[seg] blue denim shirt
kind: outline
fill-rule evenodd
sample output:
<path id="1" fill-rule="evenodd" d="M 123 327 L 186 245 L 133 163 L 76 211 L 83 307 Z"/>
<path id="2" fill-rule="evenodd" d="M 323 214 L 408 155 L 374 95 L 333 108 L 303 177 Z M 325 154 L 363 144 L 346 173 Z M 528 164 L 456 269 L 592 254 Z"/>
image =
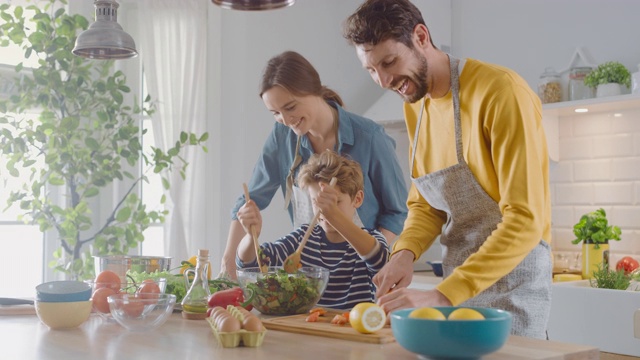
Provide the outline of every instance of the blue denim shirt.
<path id="1" fill-rule="evenodd" d="M 330 104 L 339 110 L 338 153 L 360 163 L 364 177 L 364 202 L 357 212 L 365 227 L 375 229 L 382 227 L 396 234 L 401 233 L 407 214 L 406 200 L 407 196 L 407 189 L 395 151 L 395 141 L 385 132 L 383 127 L 371 120 L 346 111 L 334 102 Z M 286 180 L 289 169 L 294 160 L 297 135 L 285 125 L 275 122 L 273 129 L 266 141 L 254 169 L 248 185 L 251 198 L 261 210 L 265 209 L 270 203 L 278 188 L 282 191 L 283 197 L 286 192 Z M 302 164 L 306 163 L 314 151 L 306 134 L 301 139 L 300 153 L 303 159 Z M 232 219 L 237 220 L 237 211 L 245 203 L 244 196 L 240 194 L 232 211 Z M 293 207 L 289 203 L 288 211 L 293 224 Z M 296 169 L 296 176 L 301 166 Z"/>

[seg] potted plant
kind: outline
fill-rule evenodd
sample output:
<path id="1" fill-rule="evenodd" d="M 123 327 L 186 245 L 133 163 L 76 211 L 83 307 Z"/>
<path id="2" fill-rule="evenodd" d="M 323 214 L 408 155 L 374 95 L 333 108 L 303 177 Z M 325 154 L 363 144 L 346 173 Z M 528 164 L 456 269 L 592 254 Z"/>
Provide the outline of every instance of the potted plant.
<path id="1" fill-rule="evenodd" d="M 143 232 L 152 222 L 164 222 L 167 210 L 148 211 L 138 195 L 139 186 L 151 172 L 160 174 L 166 190 L 170 186 L 168 172 L 179 169 L 184 179 L 184 167 L 188 164 L 179 156 L 185 146 L 202 146 L 209 134 L 182 133 L 173 147 L 164 151 L 155 147 L 148 152 L 143 151 L 140 137 L 147 130 L 141 130 L 139 124 L 142 115 L 149 115 L 154 109 L 149 96 L 140 104 L 131 96 L 124 73 L 114 70 L 114 61 L 88 60 L 71 54 L 77 34 L 88 27 L 89 22 L 83 16 L 65 14 L 65 0 L 47 0 L 45 6 L 16 7 L 11 12 L 8 4 L 0 4 L 0 47 L 14 43 L 23 49 L 25 58 L 37 56 L 39 66 L 27 72 L 20 63 L 15 68 L 15 93 L 8 98 L 0 100 L 0 155 L 6 163 L 0 170 L 0 175 L 18 176 L 24 171 L 31 176 L 20 188 L 12 190 L 7 207 L 18 204 L 23 212 L 22 219 L 26 222 L 39 225 L 41 231 L 55 234 L 60 243 L 53 255 L 55 259 L 50 266 L 76 280 L 93 277 L 93 255 L 125 254 L 144 240 Z M 91 213 L 100 192 L 117 180 L 125 182 L 128 189 L 102 219 Z M 49 195 L 54 190 L 67 200 L 58 202 Z M 27 19 L 26 13 L 36 14 Z"/>
<path id="2" fill-rule="evenodd" d="M 582 243 L 582 277 L 585 279 L 591 279 L 594 271 L 598 269 L 599 264 L 604 264 L 608 269 L 609 263 L 609 240 L 621 241 L 621 229 L 617 226 L 609 226 L 605 210 L 601 208 L 583 215 L 573 228 L 573 232 L 576 237 L 572 242 L 574 244 Z"/>
<path id="3" fill-rule="evenodd" d="M 584 84 L 588 86 L 596 89 L 596 96 L 598 97 L 616 95 L 622 94 L 621 93 L 620 85 L 625 85 L 628 89 L 631 84 L 631 74 L 625 66 L 619 62 L 615 61 L 610 61 L 599 65 L 596 69 L 587 74 L 584 80 Z"/>

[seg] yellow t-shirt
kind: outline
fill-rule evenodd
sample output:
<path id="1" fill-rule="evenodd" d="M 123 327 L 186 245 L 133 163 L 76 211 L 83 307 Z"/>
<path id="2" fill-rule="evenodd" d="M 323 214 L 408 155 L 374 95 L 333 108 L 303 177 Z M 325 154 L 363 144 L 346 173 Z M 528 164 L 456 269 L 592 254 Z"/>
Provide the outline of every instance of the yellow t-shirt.
<path id="1" fill-rule="evenodd" d="M 462 137 L 464 157 L 479 184 L 498 204 L 503 217 L 501 222 L 476 253 L 471 256 L 436 287 L 456 306 L 477 295 L 514 269 L 542 239 L 550 243 L 551 212 L 548 173 L 548 155 L 542 121 L 540 100 L 523 79 L 510 69 L 468 58 L 460 75 L 460 102 Z M 414 178 L 457 164 L 452 96 L 450 92 L 440 99 L 426 99 L 414 162 L 410 167 Z M 413 252 L 416 259 L 432 244 L 446 220 L 446 214 L 431 207 L 412 184 L 407 201 L 409 212 L 403 231 L 394 245 L 394 253 L 406 249 Z M 422 101 L 405 105 L 404 112 L 411 147 Z"/>

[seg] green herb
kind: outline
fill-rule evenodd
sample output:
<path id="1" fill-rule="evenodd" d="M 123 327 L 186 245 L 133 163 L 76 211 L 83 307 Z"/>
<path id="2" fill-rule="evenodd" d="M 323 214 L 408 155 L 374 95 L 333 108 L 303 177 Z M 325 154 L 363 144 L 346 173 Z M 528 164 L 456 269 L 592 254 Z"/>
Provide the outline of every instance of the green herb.
<path id="1" fill-rule="evenodd" d="M 597 210 L 583 215 L 578 223 L 574 225 L 573 230 L 574 234 L 577 238 L 572 241 L 573 244 L 577 244 L 581 242 L 590 240 L 596 245 L 595 248 L 599 248 L 599 244 L 603 244 L 610 240 L 620 240 L 621 231 L 618 226 L 609 226 L 605 211 L 605 210 L 601 208 Z"/>
<path id="2" fill-rule="evenodd" d="M 586 76 L 584 80 L 584 84 L 593 88 L 598 86 L 598 85 L 610 83 L 616 83 L 624 85 L 628 88 L 630 87 L 631 79 L 630 73 L 626 67 L 620 63 L 615 61 L 610 61 L 600 65 Z"/>
<path id="3" fill-rule="evenodd" d="M 320 279 L 311 278 L 300 272 L 292 274 L 289 274 L 281 268 L 276 273 L 263 275 L 260 274 L 258 280 L 254 283 L 249 283 L 245 286 L 254 292 L 254 297 L 253 306 L 258 309 L 261 313 L 269 315 L 286 315 L 306 313 L 309 310 L 317 303 L 322 294 L 318 291 Z"/>
<path id="4" fill-rule="evenodd" d="M 591 287 L 604 289 L 625 290 L 629 287 L 631 281 L 631 277 L 625 274 L 624 270 L 619 270 L 615 271 L 609 269 L 607 264 L 601 263 L 597 265 L 597 270 L 593 271 L 592 275 L 593 277 L 590 281 Z"/>

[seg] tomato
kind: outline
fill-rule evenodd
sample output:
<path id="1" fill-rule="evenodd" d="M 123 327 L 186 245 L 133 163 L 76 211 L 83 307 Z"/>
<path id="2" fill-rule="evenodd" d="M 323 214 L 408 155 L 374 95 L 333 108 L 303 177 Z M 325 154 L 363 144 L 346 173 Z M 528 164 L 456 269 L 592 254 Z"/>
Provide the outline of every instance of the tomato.
<path id="1" fill-rule="evenodd" d="M 629 274 L 640 266 L 639 262 L 633 258 L 629 256 L 625 256 L 616 263 L 616 269 L 617 271 L 622 270 L 624 270 L 625 274 Z"/>
<path id="2" fill-rule="evenodd" d="M 145 279 L 136 291 L 136 296 L 142 299 L 147 299 L 154 303 L 157 302 L 158 297 L 157 294 L 160 294 L 160 289 L 158 284 L 154 281 L 150 279 Z"/>
<path id="3" fill-rule="evenodd" d="M 112 288 L 104 287 L 96 290 L 94 292 L 91 299 L 95 310 L 102 313 L 109 313 L 110 311 L 108 302 L 107 297 L 117 293 Z"/>
<path id="4" fill-rule="evenodd" d="M 142 302 L 139 298 L 130 298 L 130 301 L 125 301 L 122 305 L 122 310 L 128 317 L 135 318 L 139 317 L 142 313 L 145 305 L 143 300 Z"/>
<path id="5" fill-rule="evenodd" d="M 94 289 L 105 288 L 110 288 L 117 292 L 120 290 L 121 284 L 121 280 L 118 274 L 112 271 L 108 270 L 104 270 L 97 275 L 94 281 L 95 284 Z"/>

